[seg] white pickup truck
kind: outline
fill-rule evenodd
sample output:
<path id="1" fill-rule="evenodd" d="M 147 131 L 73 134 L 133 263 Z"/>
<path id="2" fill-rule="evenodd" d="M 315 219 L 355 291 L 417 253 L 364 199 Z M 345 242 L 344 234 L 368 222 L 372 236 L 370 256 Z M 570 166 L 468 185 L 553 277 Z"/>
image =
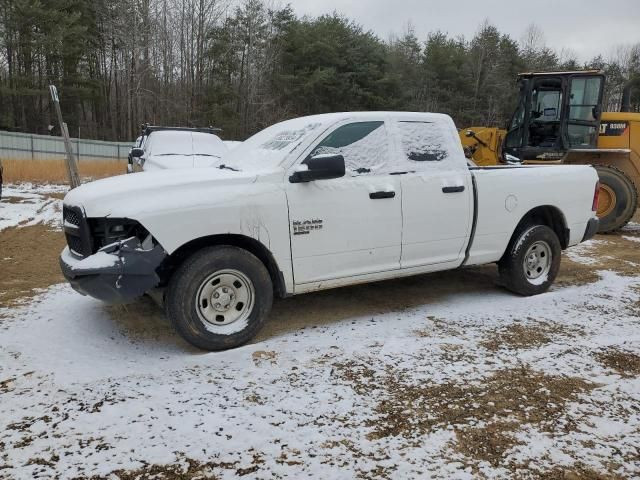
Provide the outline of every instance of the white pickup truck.
<path id="1" fill-rule="evenodd" d="M 241 345 L 253 337 L 269 314 L 274 295 L 283 297 L 317 290 L 482 264 L 497 263 L 503 286 L 521 295 L 545 293 L 558 273 L 562 250 L 592 237 L 597 229 L 597 173 L 589 166 L 551 166 L 478 168 L 467 163 L 452 119 L 437 113 L 336 113 L 289 120 L 267 128 L 225 155 L 222 163 L 213 168 L 149 172 L 96 181 L 69 192 L 64 201 L 64 228 L 68 244 L 60 256 L 63 273 L 76 290 L 107 302 L 126 302 L 147 293 L 161 293 L 167 314 L 180 334 L 188 341 L 202 349 L 217 350 Z"/>

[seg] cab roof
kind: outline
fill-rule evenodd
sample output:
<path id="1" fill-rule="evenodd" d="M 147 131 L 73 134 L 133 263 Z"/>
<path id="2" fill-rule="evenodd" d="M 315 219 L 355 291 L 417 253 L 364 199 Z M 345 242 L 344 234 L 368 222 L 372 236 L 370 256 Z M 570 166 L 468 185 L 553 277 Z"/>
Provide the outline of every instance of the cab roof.
<path id="1" fill-rule="evenodd" d="M 602 70 L 593 69 L 593 70 L 566 71 L 535 72 L 526 72 L 518 74 L 518 77 L 525 77 L 527 78 L 541 76 L 566 76 L 573 75 L 577 76 L 582 75 L 586 75 L 605 74 Z"/>
<path id="2" fill-rule="evenodd" d="M 143 130 L 143 135 L 148 135 L 155 131 L 184 131 L 206 133 L 215 134 L 220 133 L 223 129 L 211 127 L 201 128 L 176 127 L 164 126 L 159 126 L 143 125 L 142 132 Z"/>

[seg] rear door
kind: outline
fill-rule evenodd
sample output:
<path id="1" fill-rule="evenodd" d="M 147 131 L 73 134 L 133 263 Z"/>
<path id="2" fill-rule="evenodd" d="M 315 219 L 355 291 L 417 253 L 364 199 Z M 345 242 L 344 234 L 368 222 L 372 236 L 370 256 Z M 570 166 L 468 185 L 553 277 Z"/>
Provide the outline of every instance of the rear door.
<path id="1" fill-rule="evenodd" d="M 429 121 L 416 116 L 416 120 L 399 120 L 394 123 L 397 156 L 406 166 L 407 173 L 401 175 L 403 227 L 401 265 L 403 269 L 439 264 L 459 264 L 463 258 L 472 223 L 473 201 L 473 185 L 458 136 L 452 137 L 453 127 L 437 119 Z"/>

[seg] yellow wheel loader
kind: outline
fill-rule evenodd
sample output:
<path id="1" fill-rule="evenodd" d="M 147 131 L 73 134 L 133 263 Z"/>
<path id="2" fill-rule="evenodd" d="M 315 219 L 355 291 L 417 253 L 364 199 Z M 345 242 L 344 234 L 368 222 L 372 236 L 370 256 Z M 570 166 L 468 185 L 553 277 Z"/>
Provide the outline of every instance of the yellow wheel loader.
<path id="1" fill-rule="evenodd" d="M 518 105 L 506 129 L 482 127 L 471 127 L 460 130 L 460 137 L 467 157 L 482 166 L 521 163 L 528 164 L 591 164 L 597 169 L 600 179 L 599 203 L 600 233 L 614 231 L 626 225 L 633 216 L 638 206 L 638 193 L 640 189 L 640 113 L 630 113 L 631 83 L 624 89 L 621 112 L 602 112 L 602 101 L 606 76 L 600 71 L 591 71 L 527 73 L 518 76 L 520 91 Z"/>

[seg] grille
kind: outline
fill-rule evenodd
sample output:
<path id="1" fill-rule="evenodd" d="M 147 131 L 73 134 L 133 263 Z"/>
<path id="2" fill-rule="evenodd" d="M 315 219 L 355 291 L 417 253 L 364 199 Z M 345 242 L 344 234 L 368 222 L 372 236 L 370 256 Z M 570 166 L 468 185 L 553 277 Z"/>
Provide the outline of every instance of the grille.
<path id="1" fill-rule="evenodd" d="M 76 255 L 87 256 L 92 254 L 92 242 L 88 224 L 81 210 L 76 207 L 69 207 L 63 206 L 64 229 L 65 235 L 69 249 L 73 251 Z"/>
<path id="2" fill-rule="evenodd" d="M 70 249 L 71 250 L 76 253 L 80 255 L 82 255 L 83 248 L 82 247 L 82 242 L 80 238 L 75 236 L 70 235 L 66 235 L 67 243 Z"/>
<path id="3" fill-rule="evenodd" d="M 76 226 L 80 226 L 80 219 L 77 212 L 66 207 L 64 207 L 63 210 L 63 215 L 64 221 Z"/>

